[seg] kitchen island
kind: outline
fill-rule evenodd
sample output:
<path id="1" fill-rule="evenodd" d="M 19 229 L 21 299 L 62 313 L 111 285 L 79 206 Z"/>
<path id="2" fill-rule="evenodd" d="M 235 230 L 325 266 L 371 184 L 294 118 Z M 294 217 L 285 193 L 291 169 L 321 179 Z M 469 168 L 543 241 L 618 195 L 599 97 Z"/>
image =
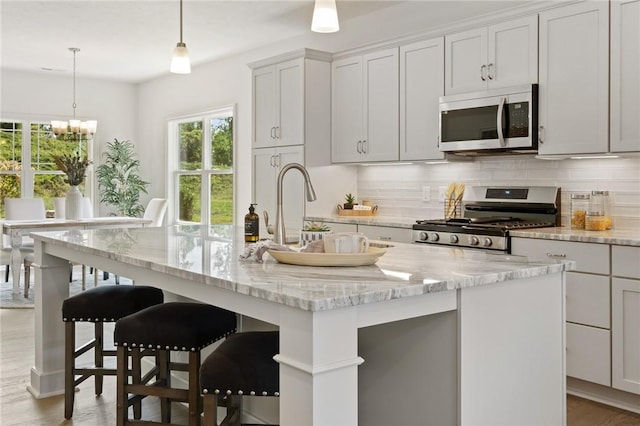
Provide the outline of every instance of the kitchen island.
<path id="1" fill-rule="evenodd" d="M 29 390 L 37 398 L 63 393 L 63 324 L 60 318 L 61 303 L 68 295 L 68 261 L 83 262 L 184 297 L 213 304 L 276 326 L 280 329 L 280 353 L 275 357 L 280 366 L 280 425 L 412 424 L 411 413 L 428 404 L 429 397 L 452 388 L 452 413 L 445 413 L 451 424 L 565 424 L 565 356 L 564 311 L 565 271 L 573 266 L 573 262 L 531 259 L 455 249 L 394 243 L 374 265 L 355 267 L 310 267 L 280 264 L 268 258 L 262 263 L 238 259 L 245 250 L 242 228 L 223 227 L 177 226 L 160 228 L 116 229 L 35 233 L 36 364 L 32 369 Z M 404 355 L 386 364 L 418 378 L 422 389 L 405 389 L 390 376 L 371 350 L 371 361 L 361 354 L 359 336 L 371 337 L 371 330 L 415 320 L 436 329 L 445 314 L 445 329 L 450 331 L 446 344 L 419 334 L 401 342 L 400 353 L 410 355 L 419 342 L 439 350 L 433 360 L 416 360 Z M 390 387 L 375 393 L 375 399 L 364 395 L 376 384 L 375 374 Z M 359 368 L 365 369 L 369 360 L 377 370 L 362 383 Z M 401 403 L 385 410 L 382 400 Z M 388 340 L 380 343 L 382 349 L 399 343 Z M 401 408 L 408 400 L 415 410 Z M 443 366 L 454 366 L 451 375 Z M 442 419 L 441 413 L 434 413 L 433 419 Z M 393 415 L 393 424 L 383 416 Z"/>

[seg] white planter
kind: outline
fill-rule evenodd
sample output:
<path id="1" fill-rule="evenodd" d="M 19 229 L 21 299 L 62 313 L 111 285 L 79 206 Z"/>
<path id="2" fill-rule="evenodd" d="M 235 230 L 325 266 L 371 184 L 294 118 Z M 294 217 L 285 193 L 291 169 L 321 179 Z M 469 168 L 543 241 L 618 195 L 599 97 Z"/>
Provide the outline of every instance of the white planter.
<path id="1" fill-rule="evenodd" d="M 73 219 L 73 220 L 82 218 L 82 202 L 83 196 L 78 187 L 79 186 L 71 186 L 66 196 L 65 201 L 65 218 L 68 219 Z"/>

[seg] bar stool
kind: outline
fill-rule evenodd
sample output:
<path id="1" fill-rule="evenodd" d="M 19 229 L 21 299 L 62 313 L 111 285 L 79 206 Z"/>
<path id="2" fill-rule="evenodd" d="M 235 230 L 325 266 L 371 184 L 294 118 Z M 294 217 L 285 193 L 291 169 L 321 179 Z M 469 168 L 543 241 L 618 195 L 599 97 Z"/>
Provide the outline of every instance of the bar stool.
<path id="1" fill-rule="evenodd" d="M 103 386 L 103 375 L 116 375 L 116 369 L 104 368 L 104 358 L 108 356 L 116 357 L 116 350 L 104 350 L 103 328 L 104 322 L 114 322 L 121 318 L 153 305 L 163 303 L 163 292 L 159 289 L 147 286 L 123 286 L 108 285 L 88 290 L 64 300 L 62 308 L 62 315 L 65 326 L 65 419 L 71 419 L 73 412 L 75 387 L 91 376 L 95 377 L 95 395 L 101 395 Z M 87 322 L 94 323 L 94 338 L 82 346 L 76 348 L 75 328 L 77 322 Z M 79 356 L 94 348 L 94 358 L 95 366 L 91 368 L 76 368 L 76 360 Z"/>
<path id="2" fill-rule="evenodd" d="M 128 407 L 137 403 L 147 396 L 155 396 L 160 398 L 161 415 L 162 423 L 146 420 L 144 424 L 171 424 L 171 402 L 187 402 L 189 406 L 189 426 L 200 425 L 202 406 L 198 374 L 201 361 L 201 350 L 214 342 L 230 335 L 236 331 L 236 313 L 206 304 L 198 303 L 172 302 L 151 307 L 118 320 L 115 327 L 114 338 L 117 351 L 117 425 L 122 426 L 134 424 L 128 417 Z M 140 382 L 138 373 L 133 375 L 133 383 L 127 383 L 128 359 L 131 355 L 133 365 L 137 364 L 141 350 L 150 350 L 155 352 L 158 371 L 155 382 Z M 173 388 L 171 384 L 171 371 L 188 371 L 188 389 Z M 183 351 L 189 354 L 188 362 L 171 362 L 171 351 Z"/>
<path id="3" fill-rule="evenodd" d="M 240 425 L 242 405 L 242 396 L 279 396 L 279 365 L 273 358 L 279 351 L 279 331 L 256 332 L 238 333 L 230 336 L 215 349 L 204 361 L 200 370 L 200 382 L 203 394 L 204 412 L 204 426 L 217 426 L 217 407 L 218 403 L 226 402 L 227 413 L 220 425 L 235 424 Z"/>

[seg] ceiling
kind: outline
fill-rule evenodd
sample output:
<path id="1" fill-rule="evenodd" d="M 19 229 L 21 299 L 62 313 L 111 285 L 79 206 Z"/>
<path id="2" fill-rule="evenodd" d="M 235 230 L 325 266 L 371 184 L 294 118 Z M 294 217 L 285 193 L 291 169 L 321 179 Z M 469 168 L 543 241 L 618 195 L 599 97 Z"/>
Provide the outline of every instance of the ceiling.
<path id="1" fill-rule="evenodd" d="M 67 48 L 74 47 L 80 48 L 77 58 L 77 75 L 131 82 L 142 82 L 167 73 L 172 51 L 179 39 L 179 0 L 73 0 L 61 1 L 1 0 L 0 5 L 1 68 L 33 72 L 69 73 L 73 66 L 73 55 Z M 193 66 L 276 42 L 310 33 L 310 26 L 314 0 L 258 1 L 236 0 L 184 0 L 183 9 L 184 20 L 183 39 L 188 48 Z M 452 20 L 471 17 L 481 11 L 485 13 L 500 9 L 507 3 L 514 5 L 513 1 L 495 1 L 417 0 L 403 1 L 363 0 L 336 0 L 341 28 L 348 27 L 350 21 L 385 8 L 408 4 L 424 18 L 425 26 L 429 26 L 429 17 L 439 26 L 444 18 Z M 318 33 L 317 37 L 332 36 Z"/>

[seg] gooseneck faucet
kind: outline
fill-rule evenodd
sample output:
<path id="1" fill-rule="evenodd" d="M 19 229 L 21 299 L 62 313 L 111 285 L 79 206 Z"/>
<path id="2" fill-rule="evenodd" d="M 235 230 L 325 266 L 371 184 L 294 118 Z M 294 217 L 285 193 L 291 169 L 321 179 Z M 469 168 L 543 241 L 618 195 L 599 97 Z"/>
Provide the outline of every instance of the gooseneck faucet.
<path id="1" fill-rule="evenodd" d="M 282 196 L 283 176 L 291 169 L 298 169 L 302 174 L 305 181 L 305 191 L 307 200 L 311 202 L 316 200 L 316 195 L 310 180 L 309 175 L 305 167 L 298 163 L 289 163 L 284 166 L 278 174 L 277 183 L 277 204 L 275 228 L 274 242 L 278 244 L 286 244 L 286 236 L 285 225 L 283 217 L 282 200 Z"/>

